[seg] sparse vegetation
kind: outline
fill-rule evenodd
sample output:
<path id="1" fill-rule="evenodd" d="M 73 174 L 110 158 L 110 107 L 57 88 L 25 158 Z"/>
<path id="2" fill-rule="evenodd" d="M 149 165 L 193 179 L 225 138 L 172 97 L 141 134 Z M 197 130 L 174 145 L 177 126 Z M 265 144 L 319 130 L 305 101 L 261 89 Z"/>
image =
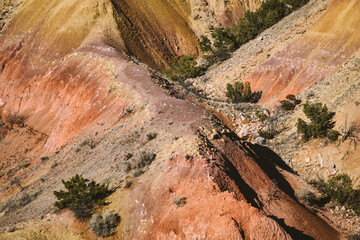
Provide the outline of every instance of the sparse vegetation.
<path id="1" fill-rule="evenodd" d="M 80 143 L 78 147 L 81 148 L 85 146 L 89 146 L 91 150 L 92 149 L 94 149 L 95 148 L 97 144 L 95 140 L 91 137 L 89 138 L 88 138 L 82 142 Z"/>
<path id="2" fill-rule="evenodd" d="M 93 233 L 94 233 L 98 236 L 104 238 L 115 235 L 115 229 L 119 224 L 121 220 L 120 216 L 116 213 L 113 211 L 108 211 L 101 215 L 97 214 L 97 213 L 92 216 L 90 221 L 89 226 Z"/>
<path id="3" fill-rule="evenodd" d="M 332 129 L 328 131 L 327 134 L 327 138 L 332 142 L 336 141 L 338 138 L 340 134 L 341 136 L 340 132 L 339 132 L 335 130 Z"/>
<path id="4" fill-rule="evenodd" d="M 213 43 L 205 36 L 201 36 L 200 42 L 200 49 L 210 58 L 221 60 L 215 53 L 221 49 L 221 56 L 228 56 L 229 53 L 237 49 L 242 45 L 253 39 L 264 30 L 270 27 L 295 10 L 309 2 L 309 0 L 269 0 L 264 2 L 258 10 L 254 12 L 247 11 L 244 17 L 241 19 L 229 29 L 221 28 L 215 28 L 212 34 L 212 38 L 214 39 Z"/>
<path id="5" fill-rule="evenodd" d="M 187 198 L 185 197 L 177 197 L 173 199 L 173 203 L 178 207 L 184 207 L 182 206 L 186 205 L 187 201 L 186 203 Z"/>
<path id="6" fill-rule="evenodd" d="M 325 191 L 331 198 L 340 204 L 345 206 L 354 210 L 354 212 L 358 215 L 360 215 L 360 190 L 353 189 L 352 184 L 352 182 L 350 178 L 347 174 L 342 174 L 334 176 L 326 183 L 325 184 Z"/>
<path id="7" fill-rule="evenodd" d="M 268 130 L 259 130 L 258 132 L 259 136 L 264 138 L 267 139 L 273 139 L 275 137 L 276 133 L 274 131 Z"/>
<path id="8" fill-rule="evenodd" d="M 213 49 L 211 45 L 211 42 L 208 37 L 204 36 L 201 36 L 201 40 L 199 41 L 200 49 L 202 52 L 207 53 L 212 53 L 213 51 Z"/>
<path id="9" fill-rule="evenodd" d="M 125 158 L 128 159 L 132 158 L 133 156 L 133 154 L 129 152 L 127 154 L 126 152 Z"/>
<path id="10" fill-rule="evenodd" d="M 5 215 L 16 210 L 25 206 L 31 202 L 36 196 L 31 196 L 27 193 L 21 193 L 19 196 L 14 199 L 10 199 L 0 208 L 0 212 L 4 212 Z"/>
<path id="11" fill-rule="evenodd" d="M 200 68 L 196 66 L 198 64 L 197 63 L 192 55 L 184 55 L 179 57 L 179 59 L 175 60 L 173 60 L 173 64 L 168 68 L 164 71 L 164 74 L 172 80 L 175 81 L 183 82 L 185 79 L 189 78 L 193 78 L 199 76 L 201 72 Z"/>
<path id="12" fill-rule="evenodd" d="M 256 117 L 260 120 L 261 123 L 264 123 L 269 117 L 268 115 L 261 112 L 257 110 L 255 113 Z"/>
<path id="13" fill-rule="evenodd" d="M 81 219 L 85 219 L 90 217 L 94 210 L 95 205 L 107 205 L 105 198 L 110 195 L 113 191 L 108 188 L 108 185 L 102 184 L 98 184 L 93 180 L 89 182 L 89 180 L 84 178 L 80 175 L 77 174 L 68 181 L 61 180 L 67 191 L 53 191 L 54 194 L 58 200 L 54 204 L 54 206 L 61 210 L 61 209 L 68 208 L 74 212 L 76 216 Z"/>
<path id="14" fill-rule="evenodd" d="M 354 143 L 355 147 L 356 147 L 360 139 L 359 135 L 360 131 L 360 128 L 358 124 L 356 124 L 356 122 L 351 123 L 350 127 L 347 127 L 347 122 L 346 120 L 343 129 L 340 129 L 340 130 L 342 134 L 341 142 L 343 142 L 347 140 L 348 138 L 350 141 L 350 143 Z"/>
<path id="15" fill-rule="evenodd" d="M 136 160 L 134 164 L 137 169 L 142 168 L 143 168 L 149 165 L 155 160 L 156 156 L 156 154 L 149 152 L 143 151 L 142 153 L 141 151 L 140 157 Z"/>
<path id="16" fill-rule="evenodd" d="M 280 101 L 281 105 L 281 109 L 285 110 L 286 111 L 293 111 L 295 109 L 296 105 L 300 104 L 301 102 L 301 101 L 296 99 L 295 95 L 290 94 L 286 96 L 286 100 L 284 100 Z"/>
<path id="17" fill-rule="evenodd" d="M 1 139 L 5 137 L 6 134 L 8 129 L 7 128 L 6 123 L 1 119 L 1 115 L 0 118 L 0 142 L 1 140 Z"/>
<path id="18" fill-rule="evenodd" d="M 243 82 L 235 82 L 234 85 L 233 85 L 229 83 L 226 85 L 226 95 L 229 101 L 235 103 L 243 102 L 247 102 L 256 103 L 261 97 L 261 92 L 252 92 L 251 90 L 250 83 L 245 81 L 245 85 Z"/>
<path id="19" fill-rule="evenodd" d="M 5 117 L 5 121 L 9 124 L 9 129 L 11 129 L 13 128 L 15 124 L 19 126 L 17 127 L 24 127 L 25 120 L 26 118 L 22 115 L 16 112 L 12 113 L 10 113 Z"/>
<path id="20" fill-rule="evenodd" d="M 317 204 L 316 198 L 314 193 L 309 191 L 310 190 L 305 189 L 301 189 L 299 192 L 295 192 L 295 197 L 298 199 L 302 202 L 308 205 L 312 206 Z"/>
<path id="21" fill-rule="evenodd" d="M 149 141 L 156 138 L 157 137 L 157 133 L 153 132 L 150 132 L 146 134 L 147 138 Z"/>
<path id="22" fill-rule="evenodd" d="M 302 134 L 302 138 L 306 143 L 311 137 L 315 138 L 319 138 L 328 137 L 332 141 L 336 141 L 340 133 L 337 131 L 332 129 L 336 123 L 332 120 L 335 114 L 335 113 L 327 111 L 328 110 L 325 104 L 324 106 L 320 103 L 313 103 L 313 104 L 306 102 L 303 111 L 305 114 L 311 121 L 310 123 L 306 123 L 303 119 L 298 118 L 297 127 L 297 131 Z"/>
<path id="23" fill-rule="evenodd" d="M 353 234 L 349 234 L 347 237 L 348 240 L 360 240 L 360 234 L 358 233 L 351 233 Z"/>

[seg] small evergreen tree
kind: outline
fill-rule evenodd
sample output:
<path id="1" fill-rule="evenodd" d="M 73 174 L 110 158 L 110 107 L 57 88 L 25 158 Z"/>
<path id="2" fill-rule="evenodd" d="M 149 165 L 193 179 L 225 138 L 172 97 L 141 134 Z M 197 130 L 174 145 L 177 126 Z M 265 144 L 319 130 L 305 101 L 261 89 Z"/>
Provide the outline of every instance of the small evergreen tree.
<path id="1" fill-rule="evenodd" d="M 203 36 L 202 34 L 201 39 L 199 43 L 200 47 L 200 50 L 204 53 L 212 53 L 213 51 L 211 44 L 211 42 L 207 36 Z"/>
<path id="2" fill-rule="evenodd" d="M 225 47 L 229 52 L 233 51 L 238 48 L 237 47 L 234 35 L 231 33 L 230 29 L 219 28 L 215 28 L 212 34 L 213 40 L 214 38 L 214 42 L 213 44 L 215 48 Z"/>
<path id="3" fill-rule="evenodd" d="M 275 24 L 293 11 L 309 2 L 309 0 L 268 0 L 263 2 L 259 9 L 254 12 L 247 11 L 241 19 L 229 29 L 219 28 L 215 28 L 212 35 L 214 42 L 212 47 L 208 38 L 201 38 L 200 43 L 200 49 L 205 53 L 209 53 L 211 49 L 214 53 L 217 49 L 222 48 L 220 51 L 222 56 L 227 56 L 231 52 L 235 50 L 247 42 L 256 37 L 259 33 Z M 228 52 L 228 54 L 223 54 L 225 48 Z M 217 59 L 222 60 L 215 56 L 211 55 Z"/>
<path id="4" fill-rule="evenodd" d="M 89 182 L 89 180 L 84 178 L 80 175 L 77 174 L 68 181 L 61 180 L 67 191 L 53 191 L 54 194 L 58 200 L 54 204 L 54 206 L 61 210 L 61 209 L 68 208 L 73 211 L 78 218 L 82 219 L 89 218 L 93 212 L 95 205 L 107 205 L 105 198 L 111 194 L 113 191 L 108 189 L 108 185 L 102 184 L 103 185 L 98 184 L 93 180 Z"/>
<path id="5" fill-rule="evenodd" d="M 289 94 L 286 96 L 286 100 L 284 100 L 280 101 L 281 105 L 281 108 L 286 111 L 293 111 L 295 109 L 296 105 L 300 104 L 301 102 L 301 100 L 297 100 L 295 95 L 291 94 Z"/>
<path id="6" fill-rule="evenodd" d="M 182 55 L 184 56 L 180 56 L 178 60 L 175 60 L 173 64 L 169 68 L 164 71 L 164 74 L 171 79 L 175 81 L 183 81 L 188 78 L 193 78 L 199 76 L 201 71 L 200 71 L 199 67 L 196 66 L 197 64 L 192 55 Z"/>
<path id="7" fill-rule="evenodd" d="M 308 124 L 303 120 L 299 118 L 297 123 L 297 127 L 298 133 L 303 133 L 302 137 L 304 141 L 308 141 L 311 137 L 315 138 L 319 138 L 330 136 L 332 141 L 335 141 L 340 133 L 334 130 L 330 131 L 336 123 L 332 120 L 335 114 L 334 112 L 329 112 L 327 106 L 320 103 L 309 104 L 308 102 L 304 104 L 303 111 L 307 117 L 312 121 Z"/>
<path id="8" fill-rule="evenodd" d="M 341 204 L 353 209 L 356 214 L 360 215 L 360 190 L 357 190 L 352 187 L 352 182 L 350 178 L 347 174 L 339 174 L 341 175 L 336 175 L 330 178 L 328 182 L 326 183 L 325 184 L 325 192 L 334 200 Z"/>
<path id="9" fill-rule="evenodd" d="M 226 86 L 226 95 L 229 101 L 232 102 L 236 103 L 241 102 L 250 102 L 254 103 L 258 101 L 259 100 L 261 96 L 261 92 L 256 92 L 252 93 L 251 90 L 250 83 L 245 81 L 245 85 L 243 82 L 235 82 L 232 86 L 229 82 Z"/>

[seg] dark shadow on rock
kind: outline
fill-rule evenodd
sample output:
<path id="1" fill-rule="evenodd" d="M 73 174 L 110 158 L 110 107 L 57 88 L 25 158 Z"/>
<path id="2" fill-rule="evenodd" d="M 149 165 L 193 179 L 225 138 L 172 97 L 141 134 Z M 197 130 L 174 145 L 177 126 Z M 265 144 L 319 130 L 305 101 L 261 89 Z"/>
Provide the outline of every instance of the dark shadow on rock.
<path id="1" fill-rule="evenodd" d="M 236 196 L 239 192 L 245 199 L 249 203 L 253 206 L 261 209 L 262 205 L 255 190 L 250 187 L 244 180 L 241 176 L 236 168 L 233 164 L 227 157 L 225 154 L 218 150 L 214 152 L 219 156 L 215 159 L 219 159 L 214 164 L 218 167 L 215 169 L 219 169 L 222 171 L 218 172 L 215 171 L 210 174 L 214 177 L 215 181 L 218 185 L 221 191 L 227 191 L 234 192 Z M 207 141 L 207 145 L 209 149 L 217 149 L 209 140 L 205 140 Z M 234 184 L 237 186 L 232 186 Z"/>
<path id="2" fill-rule="evenodd" d="M 269 216 L 269 217 L 277 222 L 292 238 L 292 239 L 297 240 L 315 240 L 314 238 L 293 227 L 288 226 L 284 221 L 284 219 L 280 219 L 275 216 Z"/>
<path id="3" fill-rule="evenodd" d="M 276 165 L 277 166 L 284 170 L 292 173 L 295 174 L 295 172 L 283 161 L 281 157 L 269 148 L 267 147 L 255 144 L 248 143 L 247 145 L 262 159 L 263 159 L 266 161 L 270 161 Z"/>
<path id="4" fill-rule="evenodd" d="M 237 135 L 232 132 L 226 134 L 231 140 L 237 143 L 239 147 L 245 151 L 247 155 L 251 156 L 257 163 L 267 176 L 284 192 L 288 195 L 295 199 L 294 192 L 293 188 L 291 186 L 278 170 L 275 166 L 278 166 L 283 169 L 292 173 L 294 173 L 290 167 L 288 167 L 278 155 L 270 149 L 259 145 L 255 145 L 247 142 L 243 142 L 239 139 Z"/>

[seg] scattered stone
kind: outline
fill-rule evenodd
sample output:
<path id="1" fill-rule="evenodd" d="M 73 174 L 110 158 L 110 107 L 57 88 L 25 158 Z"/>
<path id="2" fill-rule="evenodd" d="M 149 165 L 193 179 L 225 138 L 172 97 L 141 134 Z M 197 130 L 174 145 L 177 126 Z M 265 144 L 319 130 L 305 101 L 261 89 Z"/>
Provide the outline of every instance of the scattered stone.
<path id="1" fill-rule="evenodd" d="M 244 128 L 242 128 L 239 133 L 240 137 L 242 138 L 246 138 L 249 134 L 249 133 L 248 129 Z"/>
<path id="2" fill-rule="evenodd" d="M 305 162 L 308 163 L 312 160 L 309 158 L 305 158 Z"/>
<path id="3" fill-rule="evenodd" d="M 252 142 L 255 144 L 262 145 L 266 144 L 266 139 L 262 137 L 258 137 Z"/>

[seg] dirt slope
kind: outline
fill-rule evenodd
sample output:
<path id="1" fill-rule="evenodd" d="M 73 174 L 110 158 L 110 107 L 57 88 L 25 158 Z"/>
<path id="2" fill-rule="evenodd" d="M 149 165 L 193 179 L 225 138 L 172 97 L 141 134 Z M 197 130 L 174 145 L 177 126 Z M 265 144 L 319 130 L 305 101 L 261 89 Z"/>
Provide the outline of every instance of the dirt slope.
<path id="1" fill-rule="evenodd" d="M 242 142 L 201 107 L 181 98 L 182 94 L 171 89 L 166 91 L 158 85 L 169 85 L 166 81 L 153 78 L 148 69 L 131 61 L 126 53 L 134 54 L 126 31 L 122 32 L 121 24 L 131 24 L 123 16 L 138 16 L 137 21 L 145 21 L 139 13 L 132 15 L 136 8 L 133 3 L 111 2 L 106 0 L 77 2 L 54 0 L 45 4 L 38 0 L 26 0 L 1 37 L 0 60 L 0 95 L 2 115 L 17 111 L 27 117 L 25 127 L 15 126 L 0 143 L 1 178 L 0 189 L 0 224 L 2 232 L 14 226 L 21 230 L 0 235 L 0 239 L 33 239 L 50 238 L 97 239 L 88 228 L 87 223 L 78 222 L 71 213 L 64 211 L 57 213 L 52 205 L 55 200 L 52 192 L 61 188 L 61 179 L 67 179 L 77 173 L 100 182 L 106 182 L 118 190 L 108 199 L 112 203 L 104 209 L 113 209 L 121 215 L 122 220 L 113 239 L 312 239 L 340 239 L 340 234 L 328 222 L 298 202 L 294 196 L 297 186 L 305 187 L 297 176 L 279 162 L 276 154 L 266 149 Z M 169 10 L 168 5 L 177 1 L 148 2 L 144 5 L 154 10 L 143 12 L 144 16 L 162 9 Z M 140 163 L 143 151 L 156 154 L 155 161 L 143 167 Z M 149 33 L 162 37 L 163 32 L 155 27 L 153 34 L 144 24 L 139 36 Z M 176 33 L 185 38 L 190 30 L 182 28 L 185 23 L 177 22 L 182 30 Z M 179 197 L 186 198 L 185 206 L 178 206 L 174 200 Z M 157 133 L 157 138 L 150 140 L 146 135 L 151 132 Z M 293 182 L 289 183 L 280 172 L 290 175 Z M 185 15 L 179 11 L 177 16 L 180 20 Z M 155 53 L 150 59 L 158 59 Z M 164 25 L 163 20 L 155 18 Z"/>
<path id="2" fill-rule="evenodd" d="M 302 35 L 296 38 L 285 48 L 263 64 L 259 66 L 257 70 L 249 76 L 246 80 L 250 82 L 256 90 L 263 90 L 263 96 L 260 102 L 274 105 L 279 99 L 284 99 L 287 94 L 296 94 L 302 91 L 304 88 L 322 80 L 324 77 L 333 72 L 360 48 L 360 36 L 357 29 L 360 29 L 360 2 L 355 0 L 349 1 L 344 1 L 334 0 L 323 17 L 313 26 Z"/>

